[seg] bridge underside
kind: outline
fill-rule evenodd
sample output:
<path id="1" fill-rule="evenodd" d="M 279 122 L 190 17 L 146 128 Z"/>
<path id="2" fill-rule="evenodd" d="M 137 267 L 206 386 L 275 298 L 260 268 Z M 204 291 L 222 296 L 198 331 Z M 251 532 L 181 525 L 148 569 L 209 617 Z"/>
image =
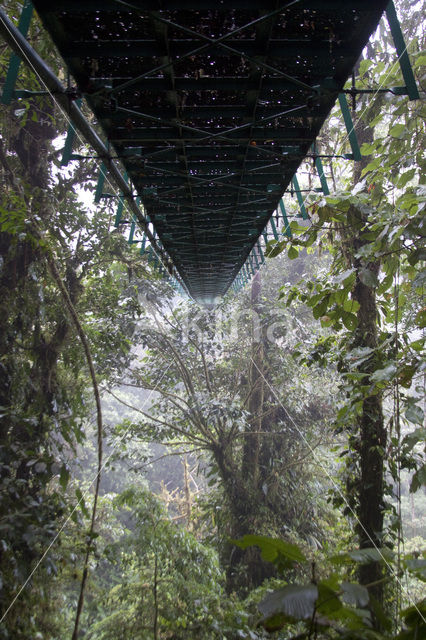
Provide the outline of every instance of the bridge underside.
<path id="1" fill-rule="evenodd" d="M 118 156 L 161 242 L 193 298 L 208 305 L 227 291 L 272 215 L 298 167 L 309 150 L 386 5 L 386 1 L 342 0 L 315 0 L 280 2 L 244 0 L 129 1 L 109 0 L 34 0 L 35 6 L 111 146 L 112 155 Z"/>

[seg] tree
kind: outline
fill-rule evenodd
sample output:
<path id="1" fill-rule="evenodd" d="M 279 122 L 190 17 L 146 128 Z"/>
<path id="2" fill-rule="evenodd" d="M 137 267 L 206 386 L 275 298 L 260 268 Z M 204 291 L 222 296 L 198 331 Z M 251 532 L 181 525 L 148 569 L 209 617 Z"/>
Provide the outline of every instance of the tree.
<path id="1" fill-rule="evenodd" d="M 255 550 L 240 552 L 225 542 L 229 537 L 236 538 L 248 533 L 260 532 L 307 537 L 312 534 L 318 538 L 322 535 L 311 515 L 314 509 L 315 491 L 308 478 L 308 468 L 300 468 L 300 462 L 309 456 L 309 452 L 327 439 L 327 419 L 330 409 L 326 396 L 325 374 L 316 370 L 304 393 L 296 384 L 297 369 L 289 353 L 294 346 L 291 332 L 284 332 L 281 318 L 281 339 L 286 345 L 286 350 L 271 342 L 275 320 L 274 307 L 262 294 L 259 275 L 254 280 L 251 292 L 238 303 L 231 299 L 222 308 L 224 323 L 218 327 L 219 313 L 201 312 L 192 308 L 169 308 L 163 304 L 144 304 L 145 309 L 151 308 L 151 317 L 147 314 L 136 339 L 145 349 L 138 363 L 132 366 L 124 383 L 132 387 L 154 390 L 157 396 L 149 411 L 134 408 L 142 416 L 140 421 L 125 421 L 121 426 L 135 438 L 150 439 L 173 445 L 192 445 L 193 451 L 207 453 L 210 483 L 217 483 L 223 496 L 216 505 L 214 516 L 223 542 L 221 556 L 228 573 L 228 588 L 242 590 L 259 584 L 271 571 Z M 280 328 L 275 326 L 278 341 Z M 232 330 L 238 326 L 238 336 Z"/>
<path id="2" fill-rule="evenodd" d="M 150 492 L 137 490 L 132 486 L 114 499 L 117 517 L 126 523 L 125 535 L 109 545 L 105 552 L 115 570 L 116 584 L 105 593 L 105 615 L 90 628 L 88 637 L 92 640 L 115 639 L 156 640 L 160 638 L 172 638 L 176 640 L 197 639 L 201 637 L 208 639 L 248 637 L 259 638 L 258 634 L 249 631 L 247 624 L 247 613 L 235 602 L 227 602 L 224 596 L 216 553 L 196 540 L 194 536 L 172 522 L 159 502 Z"/>
<path id="3" fill-rule="evenodd" d="M 72 305 L 81 318 L 92 346 L 98 377 L 102 378 L 126 362 L 133 325 L 132 319 L 138 307 L 137 292 L 129 281 L 128 269 L 145 270 L 140 255 L 127 251 L 127 244 L 121 234 L 110 234 L 111 212 L 108 206 L 100 209 L 95 217 L 82 205 L 77 191 L 92 184 L 92 164 L 84 162 L 68 171 L 61 171 L 58 158 L 62 151 L 53 144 L 66 125 L 51 96 L 35 95 L 24 99 L 14 99 L 10 106 L 1 105 L 0 170 L 4 185 L 0 202 L 0 248 L 1 256 L 0 289 L 2 312 L 0 320 L 0 431 L 1 437 L 0 464 L 2 546 L 0 550 L 0 569 L 2 574 L 1 613 L 6 614 L 3 633 L 26 639 L 35 625 L 31 603 L 50 598 L 42 577 L 56 573 L 59 552 L 56 546 L 45 556 L 45 551 L 56 538 L 60 525 L 74 505 L 65 492 L 70 470 L 67 462 L 77 442 L 81 442 L 93 406 L 84 353 L 56 282 L 59 278 Z M 21 79 L 26 89 L 39 89 L 38 82 L 24 67 Z M 39 39 L 41 48 L 48 47 L 36 19 L 31 26 L 30 37 Z M 1 50 L 2 74 L 8 63 L 9 50 Z M 55 68 L 57 62 L 51 52 L 48 57 Z M 58 278 L 51 277 L 53 261 Z M 12 13 L 17 3 L 8 3 Z"/>

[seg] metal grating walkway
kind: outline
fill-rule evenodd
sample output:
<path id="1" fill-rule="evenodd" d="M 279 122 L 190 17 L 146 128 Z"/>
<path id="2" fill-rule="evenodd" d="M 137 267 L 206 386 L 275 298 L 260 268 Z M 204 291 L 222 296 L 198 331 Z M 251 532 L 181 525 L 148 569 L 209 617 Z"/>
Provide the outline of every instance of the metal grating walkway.
<path id="1" fill-rule="evenodd" d="M 280 2 L 265 0 L 186 0 L 131 2 L 111 0 L 34 0 L 34 5 L 109 142 L 112 154 L 118 156 L 161 242 L 193 298 L 208 305 L 227 291 L 259 238 L 303 158 L 309 150 L 386 5 L 387 1 L 349 0 L 315 0 Z"/>

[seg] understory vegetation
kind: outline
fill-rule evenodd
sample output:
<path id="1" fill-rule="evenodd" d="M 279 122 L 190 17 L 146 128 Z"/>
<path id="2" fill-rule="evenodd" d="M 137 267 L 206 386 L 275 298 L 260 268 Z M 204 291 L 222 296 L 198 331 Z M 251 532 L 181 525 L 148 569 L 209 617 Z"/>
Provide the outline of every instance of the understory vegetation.
<path id="1" fill-rule="evenodd" d="M 117 200 L 92 204 L 98 164 L 92 157 L 60 165 L 68 121 L 50 95 L 33 95 L 0 105 L 0 290 L 0 639 L 15 640 L 192 640 L 343 638 L 347 640 L 420 640 L 426 632 L 426 568 L 425 361 L 425 219 L 424 104 L 401 95 L 380 92 L 357 96 L 353 112 L 362 155 L 360 163 L 341 158 L 348 145 L 336 106 L 317 140 L 332 195 L 318 194 L 311 159 L 302 164 L 299 174 L 309 221 L 300 219 L 296 199 L 286 195 L 291 231 L 267 242 L 266 263 L 239 293 L 229 292 L 214 310 L 204 310 L 177 293 L 149 256 L 127 241 L 128 226 L 113 227 Z M 387 30 L 380 29 L 357 69 L 356 86 L 361 89 L 399 86 L 403 83 Z M 413 3 L 399 2 L 398 8 L 414 71 L 422 94 L 425 78 L 424 34 L 419 31 L 421 12 Z M 29 29 L 32 43 L 58 74 L 64 72 L 36 18 Z M 18 84 L 41 94 L 38 79 L 22 65 Z M 5 79 L 10 51 L 0 47 L 0 83 Z M 4 2 L 11 17 L 17 15 L 18 2 Z M 81 157 L 92 152 L 78 141 Z"/>

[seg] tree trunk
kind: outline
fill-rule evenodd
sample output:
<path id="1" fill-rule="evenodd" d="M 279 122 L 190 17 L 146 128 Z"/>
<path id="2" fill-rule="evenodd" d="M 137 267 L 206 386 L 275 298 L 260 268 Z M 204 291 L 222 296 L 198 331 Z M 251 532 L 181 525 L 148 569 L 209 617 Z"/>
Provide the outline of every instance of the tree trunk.
<path id="1" fill-rule="evenodd" d="M 384 497 L 384 454 L 386 447 L 386 433 L 380 392 L 363 397 L 361 414 L 358 420 L 359 448 L 359 471 L 357 499 L 358 504 L 357 515 L 358 519 L 357 530 L 360 548 L 383 547 Z M 352 263 L 356 271 L 356 283 L 352 295 L 360 306 L 357 314 L 358 324 L 351 347 L 367 347 L 375 351 L 378 345 L 377 326 L 378 314 L 375 287 L 366 285 L 359 276 L 364 268 L 377 277 L 380 269 L 380 261 L 366 263 L 355 254 L 370 241 L 363 238 L 367 221 L 366 215 L 356 208 L 352 206 L 348 213 L 348 219 L 351 223 L 352 234 L 348 241 Z M 384 574 L 382 564 L 375 562 L 359 565 L 359 579 L 362 584 L 367 585 L 381 580 Z M 374 351 L 371 357 L 357 369 L 366 376 L 359 383 L 367 387 L 372 386 L 371 376 L 380 365 Z M 373 142 L 373 131 L 359 116 L 356 128 L 356 132 L 359 144 Z M 379 583 L 369 588 L 370 595 L 383 605 L 383 584 Z M 361 173 L 367 162 L 365 158 L 354 165 L 354 185 L 361 181 Z M 380 626 L 376 619 L 375 626 Z M 365 109 L 361 106 L 363 114 Z"/>
<path id="2" fill-rule="evenodd" d="M 259 270 L 252 280 L 251 299 L 251 307 L 253 315 L 252 328 L 252 353 L 250 365 L 248 387 L 250 395 L 248 405 L 251 422 L 250 427 L 251 432 L 246 433 L 243 452 L 242 475 L 248 485 L 253 487 L 253 491 L 257 491 L 259 476 L 259 459 L 260 439 L 259 432 L 261 431 L 264 394 L 264 354 L 262 333 L 259 328 L 260 320 L 261 278 Z"/>

